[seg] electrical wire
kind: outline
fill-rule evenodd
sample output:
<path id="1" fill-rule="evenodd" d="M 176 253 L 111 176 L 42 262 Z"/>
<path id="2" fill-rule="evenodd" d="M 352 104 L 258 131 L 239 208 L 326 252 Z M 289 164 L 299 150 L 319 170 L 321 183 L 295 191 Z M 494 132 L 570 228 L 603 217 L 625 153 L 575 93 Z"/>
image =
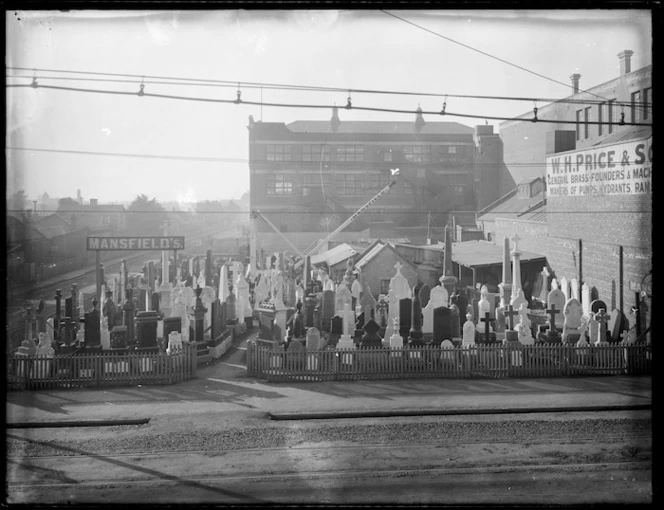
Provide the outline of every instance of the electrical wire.
<path id="1" fill-rule="evenodd" d="M 414 167 L 429 166 L 445 166 L 437 169 L 444 172 L 436 176 L 455 175 L 454 170 L 468 168 L 493 168 L 498 169 L 503 167 L 547 168 L 550 164 L 537 162 L 529 163 L 507 162 L 493 163 L 471 162 L 454 163 L 442 160 L 438 162 L 430 161 L 423 162 L 411 161 L 394 161 L 390 162 L 374 161 L 359 161 L 347 162 L 323 160 L 324 166 L 334 166 L 336 170 L 343 171 L 344 167 L 360 164 L 364 167 L 374 167 L 385 171 L 387 166 L 399 165 L 406 172 L 412 164 Z M 93 156 L 124 157 L 176 160 L 188 160 L 206 162 L 219 162 L 248 163 L 253 160 L 243 158 L 204 157 L 148 154 L 103 152 L 62 149 L 55 149 L 8 146 L 4 149 L 18 151 L 56 153 Z M 287 160 L 278 162 L 260 159 L 255 161 L 274 163 L 287 163 L 292 166 L 310 167 L 315 164 L 320 165 L 315 161 L 309 161 Z M 624 164 L 620 163 L 621 167 L 629 167 L 636 163 L 629 162 Z M 331 147 L 335 144 L 326 144 Z"/>
<path id="2" fill-rule="evenodd" d="M 139 92 L 118 91 L 44 85 L 34 84 L 7 84 L 6 87 L 44 89 L 105 94 L 130 96 L 151 97 L 158 98 L 201 102 L 225 104 L 242 104 L 256 106 L 263 106 L 312 109 L 323 109 L 328 110 L 335 107 L 327 105 L 283 103 L 270 103 L 233 99 L 207 98 L 166 94 L 159 94 L 144 92 L 142 86 Z M 527 122 L 532 122 L 532 119 L 522 118 L 524 114 L 518 117 L 487 116 L 462 113 L 412 110 L 358 106 L 351 106 L 353 110 L 387 113 L 406 114 L 411 115 L 420 113 L 424 115 L 439 115 L 451 117 Z M 576 124 L 576 120 L 570 121 L 546 119 L 539 119 L 535 122 L 542 123 L 570 125 Z M 618 125 L 641 126 L 653 126 L 648 123 L 622 122 Z M 603 125 L 607 123 L 596 121 L 584 121 L 583 125 Z"/>
<path id="3" fill-rule="evenodd" d="M 565 83 L 555 79 L 546 76 L 514 63 L 468 45 L 429 29 L 391 13 L 381 9 L 380 11 L 403 22 L 408 24 L 453 43 L 481 54 L 488 57 L 536 76 L 544 79 L 564 86 L 570 88 L 574 88 L 569 83 Z M 579 89 L 579 91 L 574 93 L 584 93 L 592 95 L 601 99 L 604 101 L 608 101 L 609 99 L 593 92 Z"/>
<path id="4" fill-rule="evenodd" d="M 101 209 L 102 206 L 97 206 L 92 210 L 84 210 L 90 205 L 84 205 L 79 209 L 39 209 L 37 213 L 48 213 L 115 214 L 163 214 L 167 215 L 176 214 L 210 214 L 250 214 L 252 210 L 215 211 L 197 210 L 193 212 L 186 210 L 166 210 L 160 211 L 154 210 L 134 211 L 126 209 L 122 211 Z M 428 209 L 420 211 L 406 210 L 384 211 L 385 215 L 421 215 L 426 216 L 427 213 L 436 214 L 498 214 L 491 211 L 475 210 L 435 210 Z M 596 209 L 580 211 L 556 211 L 550 210 L 540 211 L 547 215 L 554 214 L 595 214 L 602 213 L 652 214 L 652 209 L 641 208 L 636 210 L 624 209 Z M 324 215 L 330 212 L 323 210 L 319 211 L 284 209 L 269 210 L 261 208 L 261 214 L 295 214 L 302 215 L 319 214 Z M 17 214 L 26 212 L 22 209 L 6 209 L 7 213 Z M 519 215 L 524 214 L 524 211 L 506 211 L 499 214 Z M 356 213 L 351 211 L 343 212 L 337 211 L 333 214 L 350 216 Z M 539 212 L 536 210 L 525 212 L 526 214 Z M 239 201 L 239 199 L 229 199 L 223 201 Z M 294 195 L 284 195 L 283 197 L 294 197 Z M 167 203 L 176 201 L 163 201 Z"/>
<path id="5" fill-rule="evenodd" d="M 253 82 L 243 82 L 239 81 L 189 78 L 160 77 L 113 73 L 98 73 L 82 71 L 37 69 L 33 71 L 52 72 L 115 76 L 131 78 L 126 80 L 103 78 L 61 77 L 33 75 L 18 76 L 14 75 L 6 75 L 6 78 L 44 80 L 58 80 L 96 82 L 127 83 L 134 84 L 140 79 L 141 83 L 159 85 L 195 86 L 237 88 L 239 83 L 241 88 L 254 89 L 263 88 L 277 90 L 319 92 L 348 92 L 359 94 L 405 95 L 410 96 L 492 100 L 563 103 L 587 105 L 601 105 L 607 101 L 584 99 L 533 97 L 505 96 L 475 95 L 452 94 L 368 89 L 355 89 L 344 87 L 331 87 Z M 634 104 L 643 107 L 651 108 L 651 104 L 644 102 L 635 102 L 637 103 L 614 101 L 615 106 L 630 107 Z M 30 70 L 29 68 L 17 67 L 8 67 L 9 70 Z"/>

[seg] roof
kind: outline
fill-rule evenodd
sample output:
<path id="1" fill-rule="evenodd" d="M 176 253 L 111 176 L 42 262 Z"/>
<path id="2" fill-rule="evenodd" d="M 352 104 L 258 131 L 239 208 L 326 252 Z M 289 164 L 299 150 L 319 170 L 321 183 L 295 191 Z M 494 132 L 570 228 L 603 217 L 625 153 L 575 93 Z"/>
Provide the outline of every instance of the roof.
<path id="1" fill-rule="evenodd" d="M 505 200 L 478 216 L 478 221 L 491 221 L 498 217 L 520 217 L 525 213 L 532 212 L 535 210 L 540 210 L 545 204 L 545 197 L 544 192 L 540 192 L 531 197 L 524 197 L 516 192 Z"/>
<path id="2" fill-rule="evenodd" d="M 324 263 L 329 267 L 330 267 L 350 258 L 358 253 L 354 248 L 347 244 L 343 243 L 322 253 L 310 256 L 310 261 L 312 265 Z"/>
<path id="3" fill-rule="evenodd" d="M 391 134 L 411 134 L 415 132 L 415 122 L 401 121 L 394 122 L 384 121 L 342 121 L 335 132 L 342 133 Z M 424 126 L 416 133 L 421 134 L 466 134 L 470 135 L 474 134 L 474 129 L 468 126 L 455 122 L 425 122 Z M 286 125 L 291 131 L 301 133 L 305 132 L 328 133 L 332 133 L 331 124 L 329 120 L 322 121 L 314 120 L 299 120 Z"/>
<path id="4" fill-rule="evenodd" d="M 380 253 L 387 249 L 392 251 L 402 260 L 406 263 L 414 267 L 418 267 L 400 253 L 390 244 L 379 239 L 366 249 L 355 263 L 355 267 L 360 270 L 372 260 Z"/>
<path id="5" fill-rule="evenodd" d="M 452 243 L 452 261 L 466 267 L 476 267 L 496 265 L 500 265 L 503 263 L 504 247 L 487 241 L 479 240 Z M 520 259 L 522 262 L 542 259 L 546 259 L 545 255 L 520 250 Z"/>
<path id="6" fill-rule="evenodd" d="M 635 126 L 618 132 L 608 136 L 593 145 L 593 147 L 598 146 L 610 145 L 620 143 L 627 142 L 633 140 L 644 139 L 652 136 L 652 128 L 648 126 Z"/>

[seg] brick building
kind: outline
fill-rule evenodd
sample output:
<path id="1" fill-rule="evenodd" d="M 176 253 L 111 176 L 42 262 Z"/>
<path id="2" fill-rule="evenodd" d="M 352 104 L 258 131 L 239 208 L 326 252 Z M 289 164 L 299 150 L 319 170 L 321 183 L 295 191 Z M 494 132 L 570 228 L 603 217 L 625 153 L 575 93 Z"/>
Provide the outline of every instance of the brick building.
<path id="1" fill-rule="evenodd" d="M 336 107 L 331 121 L 297 121 L 287 124 L 249 121 L 250 208 L 259 211 L 284 233 L 331 232 L 392 180 L 390 169 L 399 168 L 398 183 L 345 231 L 368 231 L 368 237 L 407 237 L 417 243 L 426 240 L 427 216 L 430 212 L 433 224 L 444 225 L 450 220 L 449 211 L 471 211 L 498 198 L 497 172 L 492 171 L 502 159 L 499 136 L 493 134 L 493 126 L 479 126 L 475 129 L 455 122 L 425 122 L 421 114 L 416 115 L 415 122 L 340 121 Z M 257 224 L 258 232 L 271 232 L 271 228 L 263 220 Z"/>
<path id="2" fill-rule="evenodd" d="M 611 308 L 617 308 L 628 314 L 635 301 L 634 291 L 652 268 L 652 191 L 651 186 L 652 152 L 651 127 L 628 125 L 632 123 L 652 123 L 652 65 L 632 72 L 630 59 L 633 53 L 627 50 L 618 55 L 621 74 L 614 80 L 580 91 L 578 73 L 571 76 L 575 93 L 567 99 L 573 101 L 552 103 L 538 108 L 538 119 L 572 120 L 569 125 L 530 122 L 533 111 L 520 116 L 525 121 L 508 121 L 499 125 L 508 177 L 503 179 L 502 198 L 478 215 L 478 223 L 497 243 L 517 232 L 521 238 L 520 248 L 545 255 L 550 268 L 556 277 L 576 278 L 590 287 Z M 521 209 L 514 205 L 521 191 L 509 190 L 510 185 L 532 183 L 537 177 L 545 180 L 541 196 L 522 197 Z"/>

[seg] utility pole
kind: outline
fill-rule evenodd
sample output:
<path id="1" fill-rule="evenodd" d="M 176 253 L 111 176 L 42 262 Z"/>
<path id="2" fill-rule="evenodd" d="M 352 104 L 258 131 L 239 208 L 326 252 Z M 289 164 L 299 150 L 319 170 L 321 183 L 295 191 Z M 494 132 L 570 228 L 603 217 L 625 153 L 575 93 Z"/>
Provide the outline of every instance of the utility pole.
<path id="1" fill-rule="evenodd" d="M 432 213 L 428 212 L 427 217 L 427 245 L 430 245 L 431 243 L 430 230 L 431 218 L 431 214 Z"/>

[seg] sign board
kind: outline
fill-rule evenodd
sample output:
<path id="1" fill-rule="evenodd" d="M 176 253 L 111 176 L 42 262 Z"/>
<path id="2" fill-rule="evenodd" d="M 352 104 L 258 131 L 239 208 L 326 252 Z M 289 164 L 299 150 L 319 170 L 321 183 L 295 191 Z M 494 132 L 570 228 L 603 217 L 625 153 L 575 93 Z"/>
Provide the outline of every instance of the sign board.
<path id="1" fill-rule="evenodd" d="M 599 147 L 590 147 L 583 150 L 566 152 L 546 157 L 546 167 L 547 199 L 554 199 L 558 197 L 613 196 L 644 195 L 652 193 L 652 136 L 646 139 Z"/>
<path id="2" fill-rule="evenodd" d="M 185 236 L 167 236 L 165 237 L 87 237 L 87 251 L 98 250 L 179 250 L 184 249 L 185 243 L 184 244 Z"/>

